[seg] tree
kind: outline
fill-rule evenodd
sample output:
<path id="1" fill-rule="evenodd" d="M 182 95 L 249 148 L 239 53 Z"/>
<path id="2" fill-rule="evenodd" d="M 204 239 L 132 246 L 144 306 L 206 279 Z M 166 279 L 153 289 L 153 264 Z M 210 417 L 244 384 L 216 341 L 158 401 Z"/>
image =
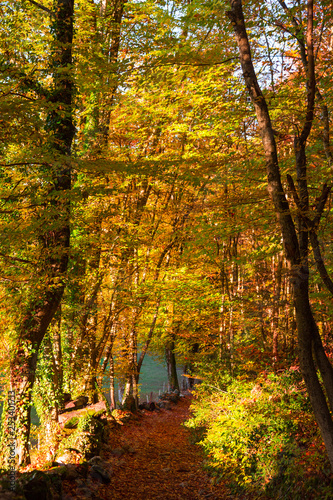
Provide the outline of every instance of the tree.
<path id="1" fill-rule="evenodd" d="M 296 222 L 294 221 L 281 179 L 281 175 L 275 138 L 267 102 L 259 86 L 251 56 L 251 50 L 246 30 L 241 0 L 231 0 L 228 14 L 233 26 L 238 47 L 244 80 L 255 109 L 265 154 L 269 190 L 282 233 L 285 255 L 290 265 L 290 273 L 295 303 L 300 365 L 317 422 L 320 428 L 332 468 L 333 468 L 333 424 L 329 408 L 333 409 L 333 369 L 324 351 L 318 328 L 313 315 L 309 299 L 309 272 L 308 261 L 309 255 L 308 242 L 310 230 L 318 227 L 330 189 L 327 184 L 323 185 L 321 194 L 315 205 L 314 215 L 310 210 L 308 184 L 306 147 L 313 123 L 316 88 L 313 34 L 313 0 L 308 0 L 306 16 L 307 20 L 306 37 L 307 61 L 306 70 L 307 99 L 303 124 L 300 131 L 296 133 L 294 141 L 296 172 L 298 187 L 297 191 L 291 176 L 288 177 L 289 187 L 297 206 Z M 327 400 L 317 374 L 316 363 L 322 377 Z"/>
<path id="2" fill-rule="evenodd" d="M 14 74 L 16 87 L 29 98 L 29 94 L 45 100 L 44 117 L 44 126 L 47 139 L 43 147 L 47 161 L 43 157 L 36 160 L 28 157 L 24 162 L 25 166 L 36 165 L 44 197 L 41 203 L 37 205 L 32 216 L 41 222 L 41 229 L 36 233 L 35 274 L 32 285 L 26 292 L 26 300 L 16 328 L 16 335 L 11 355 L 10 366 L 10 389 L 15 392 L 16 404 L 15 416 L 16 434 L 16 444 L 18 451 L 18 466 L 30 464 L 29 447 L 31 392 L 34 384 L 38 352 L 47 329 L 60 303 L 65 288 L 70 232 L 71 147 L 74 135 L 73 114 L 73 100 L 74 86 L 72 76 L 72 49 L 74 4 L 73 0 L 56 0 L 53 11 L 48 11 L 51 17 L 52 46 L 50 50 L 49 62 L 52 81 L 50 88 L 46 88 L 32 75 L 25 74 L 21 68 L 16 68 L 9 55 L 7 74 L 9 79 Z M 8 433 L 8 416 L 5 411 L 2 429 L 2 449 L 6 457 Z M 17 166 L 17 161 L 4 165 L 9 168 Z M 15 199 L 19 199 L 25 191 L 23 187 Z"/>

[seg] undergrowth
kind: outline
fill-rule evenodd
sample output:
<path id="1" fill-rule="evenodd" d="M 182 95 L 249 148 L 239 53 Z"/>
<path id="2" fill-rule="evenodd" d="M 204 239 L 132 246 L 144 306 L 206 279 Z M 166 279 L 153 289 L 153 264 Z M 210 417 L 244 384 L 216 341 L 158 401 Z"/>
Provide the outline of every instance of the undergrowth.
<path id="1" fill-rule="evenodd" d="M 310 500 L 314 499 L 327 500 L 333 498 L 333 480 L 330 467 L 318 428 L 312 415 L 304 384 L 298 370 L 286 370 L 278 374 L 263 374 L 254 381 L 242 378 L 214 381 L 209 377 L 196 390 L 196 396 L 192 406 L 193 416 L 185 425 L 192 430 L 194 439 L 203 447 L 206 455 L 205 465 L 216 480 L 227 484 L 233 493 L 254 494 L 256 498 L 280 500 Z"/>

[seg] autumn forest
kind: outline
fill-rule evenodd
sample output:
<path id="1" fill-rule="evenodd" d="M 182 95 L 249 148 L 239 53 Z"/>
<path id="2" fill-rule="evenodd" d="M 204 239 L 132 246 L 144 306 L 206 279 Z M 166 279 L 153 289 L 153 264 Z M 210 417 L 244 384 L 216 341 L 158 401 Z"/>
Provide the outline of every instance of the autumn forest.
<path id="1" fill-rule="evenodd" d="M 103 388 L 107 379 L 109 413 L 117 407 L 134 413 L 139 412 L 141 371 L 146 355 L 167 361 L 169 391 L 180 392 L 183 380 L 202 382 L 195 386 L 191 417 L 185 424 L 206 454 L 205 466 L 216 482 L 225 480 L 236 498 L 333 499 L 333 327 L 332 181 L 333 149 L 331 138 L 333 38 L 332 6 L 330 0 L 205 0 L 20 0 L 1 2 L 0 47 L 0 349 L 1 425 L 0 470 L 10 468 L 11 430 L 15 421 L 15 470 L 31 464 L 32 445 L 31 407 L 38 413 L 42 438 L 52 440 L 67 398 L 87 397 L 88 405 L 105 399 Z M 123 387 L 122 401 L 116 402 L 116 387 Z M 15 400 L 12 413 L 9 393 Z"/>

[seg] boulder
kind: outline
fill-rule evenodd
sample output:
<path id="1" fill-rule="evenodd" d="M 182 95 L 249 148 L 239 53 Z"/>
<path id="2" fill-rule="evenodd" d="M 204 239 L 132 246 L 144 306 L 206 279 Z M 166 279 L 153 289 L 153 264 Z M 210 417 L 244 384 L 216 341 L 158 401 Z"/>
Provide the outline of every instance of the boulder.
<path id="1" fill-rule="evenodd" d="M 127 411 L 119 410 L 117 409 L 112 411 L 112 416 L 116 422 L 121 424 L 125 423 L 134 418 L 134 416 L 131 412 Z"/>
<path id="2" fill-rule="evenodd" d="M 104 431 L 104 427 L 102 423 L 91 415 L 87 413 L 79 418 L 77 429 L 68 437 L 61 442 L 58 453 L 56 458 L 57 462 L 69 463 L 73 463 L 73 459 L 68 460 L 67 456 L 68 450 L 72 451 L 74 450 L 81 454 L 80 460 L 87 460 L 99 454 L 103 438 Z"/>
<path id="3" fill-rule="evenodd" d="M 92 465 L 89 473 L 92 478 L 104 484 L 108 484 L 111 482 L 111 478 L 109 472 L 108 472 L 100 465 L 95 464 L 93 465 Z"/>
<path id="4" fill-rule="evenodd" d="M 163 399 L 166 400 L 171 401 L 173 403 L 177 404 L 179 397 L 179 395 L 174 393 L 166 393 Z"/>
<path id="5" fill-rule="evenodd" d="M 28 474 L 24 479 L 23 486 L 23 490 L 26 500 L 61 500 L 62 496 L 62 484 L 60 476 L 56 474 L 49 475 L 41 471 L 37 471 L 32 474 Z"/>
<path id="6" fill-rule="evenodd" d="M 126 451 L 122 448 L 115 448 L 115 449 L 111 451 L 111 453 L 113 456 L 120 457 L 125 454 Z"/>
<path id="7" fill-rule="evenodd" d="M 88 461 L 89 465 L 102 465 L 106 462 L 98 455 L 93 457 Z"/>
<path id="8" fill-rule="evenodd" d="M 67 469 L 66 465 L 56 465 L 54 466 L 46 472 L 49 475 L 57 475 L 60 477 L 66 477 L 67 475 Z"/>
<path id="9" fill-rule="evenodd" d="M 64 424 L 64 428 L 68 429 L 72 429 L 77 428 L 78 423 L 79 419 L 79 417 L 75 416 L 71 418 Z"/>
<path id="10" fill-rule="evenodd" d="M 77 409 L 81 409 L 88 405 L 88 397 L 86 396 L 80 396 L 75 400 L 73 402 L 76 410 Z"/>
<path id="11" fill-rule="evenodd" d="M 77 479 L 80 475 L 80 471 L 78 467 L 76 465 L 72 464 L 68 464 L 66 467 L 66 476 L 65 478 L 70 481 L 73 481 Z"/>
<path id="12" fill-rule="evenodd" d="M 165 401 L 163 400 L 158 403 L 159 408 L 165 409 L 167 410 L 171 410 L 172 408 L 172 406 L 170 402 L 169 401 Z"/>
<path id="13" fill-rule="evenodd" d="M 56 456 L 56 459 L 54 463 L 56 465 L 72 464 L 76 464 L 80 459 L 82 455 L 82 451 L 72 448 L 65 448 L 61 446 L 59 451 Z"/>
<path id="14" fill-rule="evenodd" d="M 64 404 L 69 402 L 70 400 L 71 402 L 71 394 L 69 393 L 63 393 L 63 400 Z"/>

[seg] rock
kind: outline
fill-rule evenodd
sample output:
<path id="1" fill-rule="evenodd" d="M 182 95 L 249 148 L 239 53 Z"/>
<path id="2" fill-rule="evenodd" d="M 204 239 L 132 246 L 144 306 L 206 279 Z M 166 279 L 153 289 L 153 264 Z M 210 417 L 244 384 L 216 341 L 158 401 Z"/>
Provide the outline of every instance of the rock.
<path id="1" fill-rule="evenodd" d="M 11 490 L 12 485 L 8 473 L 0 474 L 0 500 L 26 500 L 23 490 L 19 481 L 18 480 L 20 474 L 16 472 L 15 487 L 15 491 Z"/>
<path id="2" fill-rule="evenodd" d="M 46 472 L 49 475 L 53 475 L 55 474 L 59 476 L 59 477 L 63 477 L 67 475 L 67 469 L 66 465 L 60 465 L 55 462 L 55 466 L 50 469 Z"/>
<path id="3" fill-rule="evenodd" d="M 99 455 L 93 457 L 87 462 L 91 465 L 100 465 L 105 463 L 105 462 Z"/>
<path id="4" fill-rule="evenodd" d="M 52 476 L 45 473 L 41 471 L 36 471 L 31 475 L 29 474 L 26 480 L 23 485 L 23 490 L 26 500 L 61 500 L 62 494 L 62 483 L 60 477 L 57 475 Z"/>
<path id="5" fill-rule="evenodd" d="M 60 412 L 62 413 L 67 412 L 75 410 L 75 405 L 74 401 L 70 401 L 65 404 L 65 409 Z"/>
<path id="6" fill-rule="evenodd" d="M 66 467 L 66 479 L 70 481 L 73 481 L 77 479 L 80 475 L 80 474 L 79 470 L 77 466 L 73 464 L 68 464 Z"/>
<path id="7" fill-rule="evenodd" d="M 125 450 L 122 448 L 115 448 L 115 449 L 111 451 L 111 453 L 113 456 L 120 457 L 125 454 Z"/>
<path id="8" fill-rule="evenodd" d="M 76 466 L 76 469 L 80 475 L 86 478 L 87 478 L 89 466 L 88 462 L 84 462 Z"/>
<path id="9" fill-rule="evenodd" d="M 80 396 L 75 400 L 73 401 L 75 406 L 75 409 L 81 409 L 85 407 L 87 405 L 88 401 L 88 397 L 86 396 Z"/>
<path id="10" fill-rule="evenodd" d="M 71 401 L 71 394 L 69 393 L 63 393 L 63 400 L 64 404 L 65 404 L 70 401 Z"/>
<path id="11" fill-rule="evenodd" d="M 159 399 L 163 401 L 170 401 L 176 404 L 178 401 L 179 397 L 179 393 L 173 392 L 171 393 L 164 393 L 159 396 Z"/>
<path id="12" fill-rule="evenodd" d="M 170 393 L 171 394 L 166 394 L 164 399 L 165 399 L 174 403 L 177 403 L 179 398 L 178 394 Z"/>
<path id="13" fill-rule="evenodd" d="M 77 450 L 73 448 L 64 448 L 60 453 L 56 455 L 56 459 L 55 463 L 59 465 L 75 463 L 77 463 L 78 459 L 80 459 L 82 454 L 81 454 L 80 450 Z"/>
<path id="14" fill-rule="evenodd" d="M 117 409 L 112 411 L 112 416 L 116 421 L 118 423 L 125 423 L 134 418 L 133 414 L 131 412 L 127 411 L 119 410 Z"/>
<path id="15" fill-rule="evenodd" d="M 112 481 L 109 474 L 104 468 L 99 465 L 94 464 L 96 465 L 92 465 L 90 472 L 90 476 L 94 479 L 95 479 L 104 484 L 108 484 Z"/>
<path id="16" fill-rule="evenodd" d="M 64 428 L 68 429 L 72 429 L 77 428 L 78 423 L 79 421 L 79 417 L 75 416 L 71 418 L 64 424 Z"/>
<path id="17" fill-rule="evenodd" d="M 58 463 L 66 450 L 77 450 L 81 455 L 81 460 L 87 460 L 99 454 L 103 438 L 104 430 L 103 424 L 88 413 L 79 418 L 77 429 L 68 437 L 62 441 L 57 458 Z M 73 462 L 73 459 L 64 461 L 63 458 L 63 463 Z"/>
<path id="18" fill-rule="evenodd" d="M 168 401 L 163 401 L 163 400 L 158 403 L 159 408 L 165 409 L 167 410 L 171 410 L 172 406 L 171 408 L 171 403 Z"/>
<path id="19" fill-rule="evenodd" d="M 102 409 L 95 411 L 94 416 L 95 418 L 99 418 L 107 415 L 106 409 L 102 408 Z"/>

